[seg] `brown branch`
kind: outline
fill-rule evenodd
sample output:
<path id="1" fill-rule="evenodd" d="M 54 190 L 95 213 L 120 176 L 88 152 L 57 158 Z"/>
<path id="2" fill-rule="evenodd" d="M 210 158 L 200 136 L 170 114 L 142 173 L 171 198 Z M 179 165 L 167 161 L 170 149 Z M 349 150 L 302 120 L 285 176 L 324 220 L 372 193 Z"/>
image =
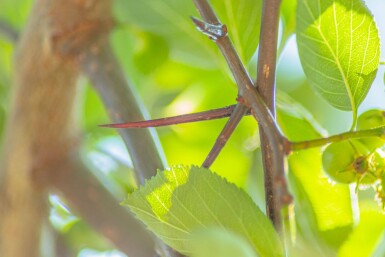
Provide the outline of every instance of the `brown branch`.
<path id="1" fill-rule="evenodd" d="M 125 76 L 113 54 L 108 42 L 103 42 L 93 45 L 89 51 L 84 52 L 80 58 L 80 64 L 84 73 L 88 76 L 97 92 L 105 105 L 110 117 L 114 123 L 121 123 L 128 120 L 142 120 L 144 119 L 138 103 L 138 99 L 131 90 L 126 80 Z M 141 184 L 147 179 L 155 175 L 158 169 L 164 169 L 164 163 L 162 150 L 157 145 L 154 140 L 153 134 L 148 130 L 132 129 L 128 130 L 118 130 L 126 145 L 134 164 L 136 174 Z"/>
<path id="2" fill-rule="evenodd" d="M 112 51 L 107 41 L 97 42 L 80 56 L 79 63 L 84 73 L 88 76 L 106 107 L 113 122 L 118 123 L 128 120 L 143 120 L 144 118 L 138 103 L 138 97 L 134 95 L 126 80 L 125 76 Z M 164 162 L 163 153 L 152 132 L 146 129 L 135 129 L 123 130 L 118 130 L 125 143 L 132 159 L 137 177 L 140 183 L 144 184 L 145 180 L 155 175 L 158 169 L 164 169 Z M 176 257 L 181 255 L 158 241 L 158 245 L 163 256 Z"/>
<path id="3" fill-rule="evenodd" d="M 138 121 L 128 122 L 117 124 L 111 124 L 99 125 L 100 127 L 121 128 L 140 128 L 157 127 L 173 125 L 178 124 L 189 123 L 201 121 L 211 120 L 224 118 L 230 116 L 234 109 L 235 105 L 225 107 L 196 113 L 179 115 L 177 116 L 163 118 L 150 120 Z"/>
<path id="4" fill-rule="evenodd" d="M 270 110 L 271 114 L 275 117 L 275 78 L 276 62 L 277 44 L 279 17 L 280 0 L 264 0 L 263 4 L 261 26 L 258 57 L 257 76 L 256 84 L 258 91 Z M 261 143 L 264 172 L 265 196 L 267 213 L 277 225 L 280 223 L 280 212 L 274 199 L 279 198 L 279 188 L 277 188 L 277 182 L 274 178 L 277 176 L 285 180 L 285 176 L 284 169 L 274 170 L 273 167 L 273 162 L 277 160 L 273 160 L 272 144 L 268 141 L 267 131 L 259 123 Z M 284 151 L 279 151 L 280 152 L 273 155 L 277 154 L 276 159 L 283 164 L 285 156 Z"/>
<path id="5" fill-rule="evenodd" d="M 227 35 L 224 36 L 212 37 L 218 46 L 224 56 L 237 83 L 239 91 L 239 95 L 243 97 L 246 106 L 250 108 L 254 117 L 258 120 L 260 125 L 265 132 L 270 146 L 272 150 L 272 158 L 271 169 L 275 172 L 272 174 L 273 186 L 272 191 L 274 196 L 269 198 L 268 206 L 273 206 L 273 211 L 268 213 L 270 218 L 278 231 L 281 231 L 281 222 L 280 211 L 281 207 L 291 201 L 291 197 L 288 191 L 286 181 L 284 175 L 284 161 L 283 157 L 284 147 L 284 141 L 271 113 L 261 97 L 254 87 L 254 85 Z M 218 18 L 213 17 L 214 12 L 209 4 L 206 0 L 193 0 L 199 12 L 207 23 L 220 24 Z M 206 28 L 195 22 L 201 31 Z M 206 35 L 211 31 L 206 31 Z"/>
<path id="6" fill-rule="evenodd" d="M 237 104 L 234 109 L 228 121 L 218 137 L 217 137 L 216 141 L 214 145 L 210 151 L 202 165 L 202 167 L 209 168 L 213 163 L 218 156 L 221 151 L 224 147 L 228 140 L 243 117 L 248 111 L 247 107 L 243 105 Z"/>
<path id="7" fill-rule="evenodd" d="M 49 177 L 50 185 L 59 190 L 75 211 L 80 216 L 98 232 L 113 243 L 117 248 L 129 256 L 150 257 L 155 256 L 154 243 L 149 235 L 145 231 L 143 227 L 124 207 L 120 206 L 116 199 L 109 193 L 84 165 L 76 152 L 72 157 L 63 158 L 61 162 L 55 164 L 56 171 L 54 175 Z"/>

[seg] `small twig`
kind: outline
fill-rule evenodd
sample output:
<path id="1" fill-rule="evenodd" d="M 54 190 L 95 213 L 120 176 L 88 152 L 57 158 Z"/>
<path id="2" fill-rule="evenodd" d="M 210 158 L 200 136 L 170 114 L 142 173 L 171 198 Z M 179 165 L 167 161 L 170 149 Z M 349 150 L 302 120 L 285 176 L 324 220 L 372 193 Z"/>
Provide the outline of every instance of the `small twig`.
<path id="1" fill-rule="evenodd" d="M 318 139 L 299 142 L 288 142 L 288 153 L 291 151 L 296 151 L 303 150 L 311 148 L 320 147 L 333 142 L 338 142 L 350 139 L 356 138 L 379 137 L 384 138 L 385 136 L 385 127 L 380 127 L 372 129 L 357 131 L 351 131 L 328 137 Z"/>
<path id="2" fill-rule="evenodd" d="M 117 124 L 111 124 L 99 125 L 100 127 L 121 128 L 139 128 L 156 127 L 187 123 L 210 120 L 225 118 L 230 116 L 234 109 L 235 105 L 225 107 L 196 113 L 179 115 L 177 116 L 163 118 L 150 120 L 129 122 Z"/>
<path id="3" fill-rule="evenodd" d="M 209 168 L 213 163 L 218 156 L 220 152 L 223 148 L 239 123 L 243 116 L 248 112 L 248 108 L 247 107 L 243 105 L 237 104 L 234 109 L 228 121 L 218 137 L 214 145 L 210 151 L 202 165 L 202 167 Z"/>
<path id="4" fill-rule="evenodd" d="M 11 25 L 7 22 L 3 20 L 0 19 L 0 35 L 4 36 L 4 37 L 12 43 L 16 43 L 18 41 L 19 35 L 18 31 Z"/>
<path id="5" fill-rule="evenodd" d="M 281 134 L 268 107 L 264 102 L 262 98 L 256 90 L 252 81 L 227 35 L 225 36 L 214 39 L 226 60 L 230 68 L 237 83 L 239 91 L 239 95 L 244 98 L 244 103 L 251 111 L 254 117 L 258 120 L 260 125 L 265 132 L 268 140 L 268 143 L 271 147 L 271 155 L 272 159 L 271 168 L 274 172 L 273 176 L 274 186 L 273 190 L 274 194 L 274 197 L 268 199 L 272 206 L 274 206 L 274 212 L 268 213 L 277 230 L 281 232 L 281 223 L 280 210 L 282 206 L 290 203 L 292 199 L 288 191 L 286 180 L 284 176 L 284 160 L 282 156 L 284 149 L 284 139 Z M 207 0 L 193 0 L 199 12 L 207 23 L 220 24 Z M 205 27 L 196 23 L 200 31 Z"/>

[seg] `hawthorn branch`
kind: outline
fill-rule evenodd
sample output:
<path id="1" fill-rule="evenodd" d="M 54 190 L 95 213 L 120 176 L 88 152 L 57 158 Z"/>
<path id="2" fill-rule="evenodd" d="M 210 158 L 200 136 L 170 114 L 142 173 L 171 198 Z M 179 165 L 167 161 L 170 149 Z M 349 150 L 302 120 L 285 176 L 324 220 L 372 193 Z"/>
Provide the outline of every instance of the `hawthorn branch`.
<path id="1" fill-rule="evenodd" d="M 273 193 L 268 200 L 269 210 L 268 214 L 277 230 L 281 232 L 281 223 L 280 210 L 282 206 L 290 203 L 292 199 L 288 191 L 284 171 L 284 161 L 283 157 L 284 145 L 284 139 L 277 127 L 272 114 L 259 93 L 257 92 L 251 79 L 234 48 L 225 30 L 225 26 L 221 25 L 223 31 L 219 33 L 210 34 L 209 26 L 201 23 L 194 19 L 194 21 L 199 30 L 204 32 L 209 35 L 216 43 L 226 60 L 238 85 L 239 94 L 243 99 L 245 106 L 250 109 L 254 117 L 258 120 L 261 127 L 265 132 L 272 152 L 272 156 L 271 170 L 274 172 L 271 175 L 273 181 L 271 191 Z M 196 7 L 206 23 L 214 25 L 220 25 L 219 20 L 207 0 L 194 0 Z M 245 111 L 241 107 L 239 111 Z"/>
<path id="2" fill-rule="evenodd" d="M 218 156 L 221 151 L 234 131 L 245 114 L 247 113 L 248 109 L 247 107 L 243 105 L 237 104 L 233 110 L 231 115 L 228 121 L 225 125 L 225 126 L 217 138 L 215 143 L 206 158 L 202 165 L 202 167 L 209 168 L 213 163 Z"/>
<path id="3" fill-rule="evenodd" d="M 276 65 L 277 43 L 279 19 L 279 10 L 281 0 L 264 0 L 263 3 L 258 58 L 257 73 L 257 77 L 256 81 L 257 89 L 272 114 L 273 118 L 275 118 L 275 76 Z M 277 185 L 277 181 L 273 178 L 277 176 L 281 177 L 283 181 L 285 177 L 285 172 L 283 166 L 278 170 L 274 170 L 273 166 L 273 162 L 277 161 L 283 165 L 285 156 L 283 151 L 274 151 L 272 148 L 272 143 L 268 138 L 268 131 L 264 128 L 262 123 L 259 123 L 263 165 L 264 167 L 264 174 L 265 194 L 267 214 L 278 223 L 280 214 L 274 199 L 279 197 Z M 273 159 L 275 156 L 276 160 Z"/>

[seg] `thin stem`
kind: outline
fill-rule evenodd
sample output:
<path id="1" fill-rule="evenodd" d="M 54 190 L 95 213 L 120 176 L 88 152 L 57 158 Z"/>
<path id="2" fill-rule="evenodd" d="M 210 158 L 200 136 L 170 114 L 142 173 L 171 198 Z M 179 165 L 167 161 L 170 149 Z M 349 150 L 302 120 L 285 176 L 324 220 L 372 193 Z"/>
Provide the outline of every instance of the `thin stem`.
<path id="1" fill-rule="evenodd" d="M 179 115 L 177 116 L 163 118 L 150 120 L 129 122 L 116 124 L 110 124 L 100 125 L 100 127 L 121 128 L 138 128 L 157 127 L 173 125 L 178 124 L 188 123 L 202 121 L 218 119 L 229 117 L 235 108 L 235 105 L 225 107 L 196 113 Z"/>
<path id="2" fill-rule="evenodd" d="M 273 191 L 275 192 L 274 197 L 268 199 L 274 207 L 274 212 L 268 214 L 278 231 L 281 231 L 281 225 L 280 210 L 282 206 L 287 204 L 291 201 L 291 197 L 288 191 L 286 181 L 284 177 L 284 164 L 282 155 L 284 150 L 284 141 L 276 125 L 272 115 L 262 98 L 256 90 L 252 81 L 234 48 L 228 36 L 226 35 L 214 39 L 214 40 L 224 56 L 237 83 L 240 97 L 241 95 L 245 105 L 250 108 L 253 115 L 259 122 L 265 133 L 272 151 L 272 164 L 274 186 Z M 213 24 L 219 24 L 218 18 L 212 17 L 214 12 L 209 4 L 206 0 L 193 0 L 198 10 L 207 23 L 216 22 Z M 202 26 L 197 28 L 202 31 Z M 194 23 L 198 26 L 200 24 Z"/>
<path id="3" fill-rule="evenodd" d="M 318 139 L 299 142 L 288 142 L 289 147 L 290 151 L 296 151 L 303 150 L 311 148 L 320 147 L 333 142 L 338 142 L 350 139 L 357 138 L 376 137 L 380 137 L 384 138 L 385 136 L 385 127 L 379 127 L 377 128 L 372 129 L 357 131 L 351 131 L 328 137 Z"/>

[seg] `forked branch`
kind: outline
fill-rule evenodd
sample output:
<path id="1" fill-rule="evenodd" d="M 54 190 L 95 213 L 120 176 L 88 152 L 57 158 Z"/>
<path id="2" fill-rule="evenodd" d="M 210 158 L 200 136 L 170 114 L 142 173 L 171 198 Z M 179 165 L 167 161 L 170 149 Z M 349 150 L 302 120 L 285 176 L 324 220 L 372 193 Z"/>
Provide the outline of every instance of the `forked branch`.
<path id="1" fill-rule="evenodd" d="M 274 172 L 271 175 L 272 182 L 267 195 L 268 215 L 279 232 L 281 229 L 281 217 L 280 213 L 281 207 L 291 202 L 292 199 L 288 191 L 285 177 L 284 164 L 284 138 L 280 133 L 272 114 L 259 93 L 257 92 L 251 79 L 234 48 L 226 32 L 220 33 L 221 37 L 211 37 L 210 31 L 205 31 L 215 42 L 221 51 L 229 66 L 238 85 L 239 94 L 243 99 L 246 106 L 251 109 L 251 112 L 258 121 L 262 130 L 266 133 L 267 143 L 270 147 L 271 151 L 271 170 Z M 196 7 L 206 23 L 214 25 L 224 28 L 219 21 L 207 0 L 194 0 Z M 201 22 L 197 22 L 195 18 L 195 23 L 200 31 L 211 26 L 208 25 L 203 26 Z M 275 69 L 275 67 L 270 67 L 270 69 Z M 268 1 L 264 4 L 268 4 Z"/>

